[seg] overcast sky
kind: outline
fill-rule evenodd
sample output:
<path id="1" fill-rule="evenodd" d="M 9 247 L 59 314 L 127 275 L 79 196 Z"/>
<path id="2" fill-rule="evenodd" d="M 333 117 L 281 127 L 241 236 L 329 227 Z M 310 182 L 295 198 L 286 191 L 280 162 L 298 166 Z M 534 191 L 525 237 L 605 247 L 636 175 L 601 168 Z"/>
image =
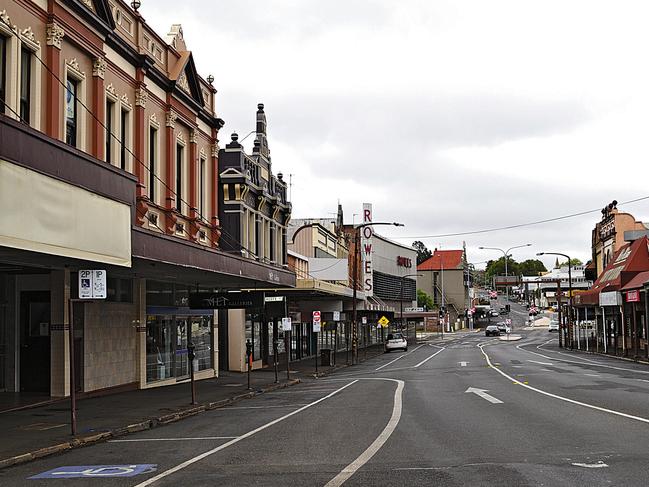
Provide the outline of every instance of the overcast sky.
<path id="1" fill-rule="evenodd" d="M 408 244 L 419 238 L 431 248 L 460 248 L 466 240 L 469 261 L 478 262 L 498 257 L 498 252 L 479 250 L 479 246 L 509 247 L 530 242 L 534 246 L 514 251 L 515 259 L 535 258 L 536 251 L 564 252 L 585 261 L 590 258 L 591 230 L 602 214 L 597 213 L 548 224 L 483 234 L 438 238 L 424 236 L 479 230 L 539 220 L 603 207 L 612 200 L 625 201 L 648 195 L 649 51 L 649 1 L 399 0 L 142 0 L 141 14 L 163 36 L 174 22 L 182 24 L 188 48 L 193 51 L 199 74 L 215 76 L 218 115 L 227 122 L 220 134 L 222 147 L 235 129 L 242 137 L 254 128 L 257 102 L 265 103 L 274 173 L 292 174 L 293 217 L 327 217 L 334 213 L 340 199 L 349 223 L 365 202 L 373 203 L 375 221 L 400 221 L 406 228 L 381 228 L 381 233 Z M 644 221 L 649 221 L 649 200 L 622 207 Z M 251 148 L 252 135 L 244 143 Z"/>

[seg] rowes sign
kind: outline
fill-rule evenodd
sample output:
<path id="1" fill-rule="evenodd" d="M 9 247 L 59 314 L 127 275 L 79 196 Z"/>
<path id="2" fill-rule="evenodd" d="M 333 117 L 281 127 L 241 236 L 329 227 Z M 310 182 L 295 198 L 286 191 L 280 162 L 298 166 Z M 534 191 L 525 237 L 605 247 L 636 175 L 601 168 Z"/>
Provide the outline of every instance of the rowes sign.
<path id="1" fill-rule="evenodd" d="M 366 296 L 373 296 L 373 267 L 372 263 L 373 247 L 372 242 L 373 230 L 370 225 L 372 222 L 372 203 L 363 203 L 363 224 L 368 225 L 361 228 L 361 241 L 362 259 L 363 265 L 362 269 L 363 273 L 363 283 L 364 291 Z"/>

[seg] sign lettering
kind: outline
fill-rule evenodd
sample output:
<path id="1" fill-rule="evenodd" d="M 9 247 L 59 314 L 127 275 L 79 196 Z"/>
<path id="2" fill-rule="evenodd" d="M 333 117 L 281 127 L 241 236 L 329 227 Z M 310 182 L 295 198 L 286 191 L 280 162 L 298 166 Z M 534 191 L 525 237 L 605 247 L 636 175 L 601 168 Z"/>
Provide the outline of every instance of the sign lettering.
<path id="1" fill-rule="evenodd" d="M 369 226 L 362 227 L 362 236 L 361 247 L 363 250 L 362 256 L 363 260 L 363 275 L 364 291 L 366 296 L 373 296 L 373 286 L 372 243 L 373 229 L 368 224 L 372 223 L 372 203 L 363 203 L 363 223 Z"/>

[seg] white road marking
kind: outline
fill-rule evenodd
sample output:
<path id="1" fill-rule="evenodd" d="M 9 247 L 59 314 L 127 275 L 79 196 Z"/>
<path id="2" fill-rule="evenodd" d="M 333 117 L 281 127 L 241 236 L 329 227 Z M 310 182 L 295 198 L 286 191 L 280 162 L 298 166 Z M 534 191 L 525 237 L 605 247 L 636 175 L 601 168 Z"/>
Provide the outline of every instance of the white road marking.
<path id="1" fill-rule="evenodd" d="M 325 487 L 339 487 L 345 482 L 360 468 L 364 465 L 376 454 L 389 438 L 396 428 L 399 422 L 402 412 L 402 394 L 404 386 L 404 381 L 393 379 L 378 379 L 381 380 L 390 380 L 398 383 L 395 391 L 393 409 L 392 415 L 387 425 L 371 445 L 357 458 L 340 472 L 340 473 L 326 484 Z"/>
<path id="2" fill-rule="evenodd" d="M 598 363 L 594 361 L 580 358 L 580 360 L 584 360 L 588 363 L 554 357 L 550 357 L 546 355 L 528 350 L 520 345 L 519 344 L 516 348 L 522 351 L 542 357 L 546 359 L 558 361 L 567 363 L 571 363 L 581 365 L 590 365 L 598 367 L 609 368 L 611 369 L 637 373 L 640 374 L 649 374 L 649 371 L 639 370 L 635 369 L 631 369 L 619 367 L 603 364 Z M 549 342 L 544 343 L 544 344 L 537 346 L 537 349 L 542 346 Z"/>
<path id="3" fill-rule="evenodd" d="M 411 354 L 423 346 L 425 344 L 421 344 L 414 349 L 410 352 L 401 355 L 395 359 L 375 369 L 377 371 L 383 369 L 383 368 L 388 366 L 400 359 Z"/>
<path id="4" fill-rule="evenodd" d="M 485 358 L 489 367 L 516 384 L 543 395 L 573 404 L 622 417 L 645 423 L 649 423 L 649 419 L 628 414 L 575 400 L 555 394 L 533 387 L 518 380 L 492 365 L 489 357 L 483 348 L 483 344 L 479 346 Z"/>
<path id="5" fill-rule="evenodd" d="M 425 363 L 430 360 L 438 354 L 442 352 L 442 351 L 446 349 L 443 346 L 441 349 L 436 352 L 419 363 L 412 368 L 418 368 Z"/>
<path id="6" fill-rule="evenodd" d="M 187 467 L 235 444 L 256 434 L 301 412 L 326 400 L 341 392 L 348 387 L 359 381 L 355 380 L 329 394 L 296 410 L 289 413 L 231 440 L 226 443 L 194 457 L 171 468 L 145 481 L 134 486 L 135 487 L 145 487 L 154 483 Z"/>
<path id="7" fill-rule="evenodd" d="M 573 467 L 574 466 L 589 468 L 604 468 L 609 466 L 605 463 L 601 461 L 599 461 L 599 462 L 595 464 L 577 463 L 572 463 Z"/>
<path id="8" fill-rule="evenodd" d="M 276 405 L 254 406 L 230 406 L 216 409 L 216 411 L 242 410 L 257 409 L 278 408 L 282 408 L 302 406 L 306 405 L 306 403 L 293 403 L 289 405 Z"/>
<path id="9" fill-rule="evenodd" d="M 553 363 L 543 362 L 532 360 L 528 360 L 528 362 L 536 363 L 537 364 L 549 366 L 554 365 Z"/>
<path id="10" fill-rule="evenodd" d="M 466 367 L 469 362 L 464 361 L 460 361 L 462 362 L 459 362 L 460 366 L 462 367 Z"/>
<path id="11" fill-rule="evenodd" d="M 470 387 L 464 392 L 467 393 L 473 393 L 486 400 L 494 404 L 501 404 L 504 402 L 486 393 L 488 392 L 486 390 Z"/>
<path id="12" fill-rule="evenodd" d="M 120 443 L 137 442 L 160 441 L 183 441 L 206 440 L 213 440 L 234 439 L 239 437 L 233 436 L 227 436 L 219 437 L 213 436 L 215 437 L 192 437 L 170 438 L 151 438 L 131 439 L 127 439 L 109 440 L 109 443 Z"/>
<path id="13" fill-rule="evenodd" d="M 584 374 L 585 376 L 596 377 L 601 377 L 601 375 L 597 374 Z"/>

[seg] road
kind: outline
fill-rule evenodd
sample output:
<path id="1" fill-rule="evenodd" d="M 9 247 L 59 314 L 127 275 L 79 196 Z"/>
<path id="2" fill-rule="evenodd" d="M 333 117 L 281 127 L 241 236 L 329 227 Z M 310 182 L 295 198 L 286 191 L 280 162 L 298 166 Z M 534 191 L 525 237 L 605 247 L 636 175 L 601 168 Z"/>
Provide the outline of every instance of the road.
<path id="1" fill-rule="evenodd" d="M 61 480 L 28 478 L 67 465 L 83 477 L 68 481 L 78 486 L 280 485 L 284 486 L 439 485 L 450 486 L 473 485 L 513 486 L 644 485 L 649 474 L 646 449 L 649 439 L 649 368 L 608 358 L 565 352 L 557 348 L 555 335 L 543 330 L 524 330 L 519 324 L 520 342 L 505 342 L 476 333 L 457 334 L 410 347 L 407 353 L 393 352 L 324 378 L 307 380 L 301 385 L 268 394 L 161 428 L 0 471 L 0 485 L 49 486 Z M 151 471 L 125 478 L 131 465 L 150 465 Z M 105 465 L 126 465 L 122 470 L 107 470 Z"/>

